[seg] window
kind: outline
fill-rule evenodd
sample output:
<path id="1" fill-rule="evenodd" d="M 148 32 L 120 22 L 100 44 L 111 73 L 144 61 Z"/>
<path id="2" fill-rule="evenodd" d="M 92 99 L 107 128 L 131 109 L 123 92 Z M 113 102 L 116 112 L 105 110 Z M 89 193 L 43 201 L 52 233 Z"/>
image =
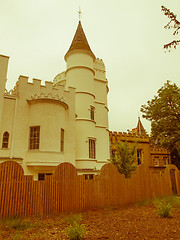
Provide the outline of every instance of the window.
<path id="1" fill-rule="evenodd" d="M 90 107 L 90 119 L 93 120 L 94 120 L 95 107 L 91 106 Z"/>
<path id="2" fill-rule="evenodd" d="M 36 126 L 34 127 L 30 127 L 30 149 L 39 149 L 40 135 L 40 126 Z"/>
<path id="3" fill-rule="evenodd" d="M 141 149 L 137 149 L 137 157 L 138 165 L 142 164 L 142 150 Z"/>
<path id="4" fill-rule="evenodd" d="M 6 131 L 6 133 L 5 131 L 3 135 L 2 148 L 8 148 L 9 137 L 9 133 Z"/>
<path id="5" fill-rule="evenodd" d="M 95 140 L 91 139 L 89 139 L 89 158 L 91 158 L 95 159 Z"/>
<path id="6" fill-rule="evenodd" d="M 65 151 L 64 150 L 64 129 L 61 128 L 61 144 L 60 149 L 61 147 L 61 152 Z"/>
<path id="7" fill-rule="evenodd" d="M 167 166 L 168 165 L 168 161 L 167 157 L 163 157 L 164 166 Z"/>
<path id="8" fill-rule="evenodd" d="M 45 176 L 52 175 L 52 173 L 38 173 L 38 181 L 41 181 L 45 180 Z"/>
<path id="9" fill-rule="evenodd" d="M 154 164 L 155 166 L 159 166 L 159 159 L 160 158 L 156 157 L 154 159 Z"/>
<path id="10" fill-rule="evenodd" d="M 93 174 L 84 174 L 85 178 L 85 180 L 92 180 L 93 178 Z"/>

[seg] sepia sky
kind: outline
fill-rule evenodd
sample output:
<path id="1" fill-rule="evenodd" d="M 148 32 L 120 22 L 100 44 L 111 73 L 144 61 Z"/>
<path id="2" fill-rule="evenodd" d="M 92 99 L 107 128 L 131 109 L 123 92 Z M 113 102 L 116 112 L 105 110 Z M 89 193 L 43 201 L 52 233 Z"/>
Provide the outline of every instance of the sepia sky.
<path id="1" fill-rule="evenodd" d="M 42 84 L 46 81 L 52 81 L 57 74 L 65 70 L 66 64 L 64 60 L 64 56 L 70 45 L 78 24 L 78 14 L 77 12 L 80 5 L 82 12 L 82 25 L 90 46 L 96 57 L 103 59 L 106 67 L 106 75 L 109 82 L 110 91 L 108 96 L 109 116 L 109 129 L 115 131 L 125 131 L 130 130 L 137 125 L 138 113 L 141 117 L 140 109 L 141 105 L 152 99 L 156 94 L 158 89 L 168 80 L 180 86 L 180 46 L 175 50 L 165 53 L 163 49 L 163 45 L 173 40 L 172 30 L 166 30 L 162 27 L 168 23 L 168 19 L 161 11 L 161 5 L 165 6 L 177 14 L 180 21 L 180 0 L 129 0 L 125 1 L 119 0 L 11 0 L 0 0 L 0 54 L 5 55 L 10 57 L 8 72 L 8 76 L 7 89 L 9 90 L 14 87 L 19 75 L 29 76 L 29 82 L 34 78 L 42 79 Z M 150 123 L 144 119 L 141 120 L 148 133 L 150 133 Z"/>

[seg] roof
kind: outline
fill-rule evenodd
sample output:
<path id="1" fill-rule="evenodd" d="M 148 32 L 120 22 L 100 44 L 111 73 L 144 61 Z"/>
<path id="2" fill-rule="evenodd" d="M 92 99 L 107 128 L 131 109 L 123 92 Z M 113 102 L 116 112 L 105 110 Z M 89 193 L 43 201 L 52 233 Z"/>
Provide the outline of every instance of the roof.
<path id="1" fill-rule="evenodd" d="M 137 133 L 140 135 L 147 135 L 146 131 L 143 126 L 141 122 L 140 117 L 138 119 L 137 129 L 136 127 L 137 131 Z"/>
<path id="2" fill-rule="evenodd" d="M 81 21 L 79 21 L 78 28 L 77 26 L 76 32 L 73 39 L 70 47 L 65 56 L 65 60 L 67 56 L 70 52 L 71 52 L 75 50 L 85 50 L 85 51 L 90 53 L 94 59 L 95 57 L 95 56 L 90 47 L 86 37 L 84 31 L 82 27 Z"/>

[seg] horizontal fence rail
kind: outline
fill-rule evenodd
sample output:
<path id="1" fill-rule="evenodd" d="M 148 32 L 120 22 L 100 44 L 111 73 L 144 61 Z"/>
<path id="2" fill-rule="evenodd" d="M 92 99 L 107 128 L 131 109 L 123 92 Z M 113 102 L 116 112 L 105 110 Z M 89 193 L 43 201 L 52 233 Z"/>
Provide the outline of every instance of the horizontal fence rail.
<path id="1" fill-rule="evenodd" d="M 25 176 L 23 169 L 18 163 L 11 161 L 0 163 L 0 217 L 21 216 L 33 216 L 38 214 L 45 215 L 55 215 L 64 212 L 78 212 L 91 209 L 102 208 L 113 206 L 122 206 L 137 202 L 146 199 L 152 198 L 156 196 L 169 195 L 173 193 L 171 189 L 176 189 L 178 194 L 180 194 L 180 171 L 173 165 L 168 166 L 164 172 L 154 172 L 147 167 L 143 165 L 138 166 L 137 170 L 132 174 L 131 178 L 125 178 L 124 175 L 120 174 L 112 164 L 107 164 L 102 167 L 99 175 L 94 175 L 94 178 L 87 181 L 83 175 L 78 175 L 75 167 L 69 163 L 61 163 L 56 169 L 54 174 L 46 177 L 45 181 L 34 181 L 32 176 Z M 173 177 L 169 174 L 172 168 L 174 173 Z M 176 188 L 173 188 L 174 184 Z"/>

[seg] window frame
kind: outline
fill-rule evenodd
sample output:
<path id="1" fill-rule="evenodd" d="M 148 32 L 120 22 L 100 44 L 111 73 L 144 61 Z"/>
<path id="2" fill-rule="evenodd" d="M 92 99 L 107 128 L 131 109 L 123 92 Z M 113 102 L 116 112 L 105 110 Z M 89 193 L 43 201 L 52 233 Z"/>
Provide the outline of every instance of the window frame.
<path id="1" fill-rule="evenodd" d="M 7 131 L 5 131 L 3 135 L 2 145 L 2 149 L 8 149 L 9 143 L 9 132 Z"/>
<path id="2" fill-rule="evenodd" d="M 143 164 L 143 150 L 141 149 L 137 149 L 137 161 L 138 165 Z"/>
<path id="3" fill-rule="evenodd" d="M 95 107 L 91 105 L 90 108 L 90 119 L 94 121 L 95 119 Z"/>
<path id="4" fill-rule="evenodd" d="M 167 166 L 168 164 L 168 157 L 163 157 L 163 162 L 164 166 Z"/>
<path id="5" fill-rule="evenodd" d="M 86 180 L 93 180 L 94 178 L 94 174 L 84 174 L 85 181 Z"/>
<path id="6" fill-rule="evenodd" d="M 40 149 L 40 126 L 30 126 L 30 130 L 29 141 L 29 149 L 32 150 L 36 150 Z"/>
<path id="7" fill-rule="evenodd" d="M 38 181 L 45 181 L 46 176 L 51 175 L 53 174 L 51 173 L 38 173 Z M 43 179 L 40 179 L 41 178 Z"/>
<path id="8" fill-rule="evenodd" d="M 64 134 L 65 132 L 63 128 L 61 128 L 60 141 L 60 151 L 63 152 L 64 152 Z"/>
<path id="9" fill-rule="evenodd" d="M 95 159 L 96 157 L 96 140 L 91 138 L 90 137 L 88 142 L 89 144 L 89 158 L 91 159 Z"/>
<path id="10" fill-rule="evenodd" d="M 157 167 L 159 166 L 159 157 L 155 156 L 154 159 L 154 166 Z"/>

